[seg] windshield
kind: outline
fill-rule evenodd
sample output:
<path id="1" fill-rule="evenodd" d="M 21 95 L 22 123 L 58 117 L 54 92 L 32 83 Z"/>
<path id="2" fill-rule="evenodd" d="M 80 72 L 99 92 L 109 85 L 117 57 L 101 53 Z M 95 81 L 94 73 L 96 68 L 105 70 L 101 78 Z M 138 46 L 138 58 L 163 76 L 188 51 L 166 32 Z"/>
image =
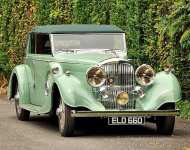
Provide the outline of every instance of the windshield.
<path id="1" fill-rule="evenodd" d="M 101 34 L 96 33 L 92 34 L 52 34 L 52 48 L 56 54 L 56 52 L 61 52 L 79 50 L 86 50 L 90 51 L 94 50 L 98 51 L 105 50 L 126 50 L 125 42 L 125 38 L 124 33 L 107 33 Z"/>

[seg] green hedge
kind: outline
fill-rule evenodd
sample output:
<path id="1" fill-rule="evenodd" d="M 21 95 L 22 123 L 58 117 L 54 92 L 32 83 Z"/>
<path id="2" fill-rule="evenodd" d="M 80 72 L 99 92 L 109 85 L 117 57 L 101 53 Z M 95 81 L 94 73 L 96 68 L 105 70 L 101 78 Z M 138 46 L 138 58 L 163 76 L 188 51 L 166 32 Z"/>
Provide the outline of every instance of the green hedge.
<path id="1" fill-rule="evenodd" d="M 7 66 L 3 67 L 0 65 L 1 72 L 10 73 L 12 68 L 17 64 L 22 63 L 27 35 L 31 28 L 36 25 L 55 24 L 69 24 L 73 23 L 84 24 L 114 24 L 122 28 L 126 33 L 126 39 L 129 57 L 139 60 L 141 63 L 146 62 L 154 66 L 157 71 L 162 70 L 163 66 L 168 63 L 173 63 L 176 70 L 176 74 L 180 81 L 183 89 L 183 96 L 189 97 L 190 93 L 190 70 L 189 63 L 190 54 L 189 50 L 190 46 L 190 2 L 186 0 L 31 0 L 27 1 L 23 0 L 0 0 L 0 51 L 7 56 Z"/>
<path id="2" fill-rule="evenodd" d="M 180 109 L 180 117 L 184 118 L 185 119 L 190 119 L 190 101 L 179 101 L 177 104 L 177 108 Z"/>

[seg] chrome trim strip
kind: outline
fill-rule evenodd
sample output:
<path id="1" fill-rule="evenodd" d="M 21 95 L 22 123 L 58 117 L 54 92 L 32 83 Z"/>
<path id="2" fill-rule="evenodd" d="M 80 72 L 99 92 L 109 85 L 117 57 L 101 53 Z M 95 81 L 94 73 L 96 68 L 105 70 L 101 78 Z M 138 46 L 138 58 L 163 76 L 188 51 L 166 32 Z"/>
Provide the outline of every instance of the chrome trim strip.
<path id="1" fill-rule="evenodd" d="M 112 62 L 120 62 L 118 61 L 130 62 L 128 60 L 120 58 L 114 57 L 115 58 L 110 58 L 103 61 L 97 64 L 99 66 Z"/>
<path id="2" fill-rule="evenodd" d="M 175 116 L 179 114 L 179 110 L 178 109 L 176 110 L 163 110 L 147 111 L 77 111 L 73 110 L 71 116 L 74 117 L 105 117 L 122 116 Z"/>
<path id="3" fill-rule="evenodd" d="M 53 39 L 53 34 L 48 35 L 50 36 L 50 43 L 51 47 L 52 55 L 55 56 L 55 52 Z"/>
<path id="4" fill-rule="evenodd" d="M 127 50 L 126 40 L 126 36 L 125 33 L 123 37 L 124 47 L 124 51 L 126 54 L 126 58 L 128 58 L 128 57 L 127 53 L 128 55 Z"/>

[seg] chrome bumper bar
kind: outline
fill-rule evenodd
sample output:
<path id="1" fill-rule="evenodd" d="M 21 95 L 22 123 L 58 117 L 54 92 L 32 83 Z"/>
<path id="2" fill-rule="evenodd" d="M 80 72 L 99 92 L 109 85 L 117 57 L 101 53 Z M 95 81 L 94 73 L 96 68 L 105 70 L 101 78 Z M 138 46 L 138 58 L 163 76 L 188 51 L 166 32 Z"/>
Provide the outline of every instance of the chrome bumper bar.
<path id="1" fill-rule="evenodd" d="M 175 116 L 179 114 L 179 110 L 164 110 L 148 111 L 77 111 L 73 110 L 71 114 L 72 117 L 106 117 L 123 116 Z"/>

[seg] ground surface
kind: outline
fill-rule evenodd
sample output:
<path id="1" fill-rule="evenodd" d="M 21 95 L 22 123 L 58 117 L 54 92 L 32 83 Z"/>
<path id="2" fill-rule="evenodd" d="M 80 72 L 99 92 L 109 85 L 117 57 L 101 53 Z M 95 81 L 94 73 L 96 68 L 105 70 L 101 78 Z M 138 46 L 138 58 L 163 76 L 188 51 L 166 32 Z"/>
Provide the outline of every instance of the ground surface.
<path id="1" fill-rule="evenodd" d="M 53 122 L 46 116 L 38 116 L 32 115 L 31 120 L 26 122 L 18 121 L 15 114 L 14 104 L 7 101 L 6 97 L 0 97 L 0 150 L 106 150 L 152 150 L 180 150 L 187 149 L 190 145 L 190 121 L 183 120 L 179 118 L 177 118 L 175 130 L 174 135 L 170 137 L 162 136 L 156 134 L 155 125 L 149 124 L 145 126 L 138 126 L 116 127 L 109 127 L 103 126 L 101 122 L 91 121 L 90 122 L 84 121 L 85 123 L 79 125 L 80 131 L 78 128 L 75 137 L 67 138 L 60 137 L 58 131 L 57 124 Z"/>

